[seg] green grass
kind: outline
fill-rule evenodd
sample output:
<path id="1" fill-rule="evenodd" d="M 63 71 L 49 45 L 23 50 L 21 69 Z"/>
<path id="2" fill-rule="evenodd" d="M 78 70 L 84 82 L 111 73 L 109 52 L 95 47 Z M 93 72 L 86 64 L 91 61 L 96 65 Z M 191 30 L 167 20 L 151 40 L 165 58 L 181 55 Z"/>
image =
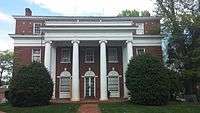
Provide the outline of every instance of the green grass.
<path id="1" fill-rule="evenodd" d="M 46 106 L 42 106 L 28 107 L 12 107 L 11 105 L 7 104 L 0 104 L 0 111 L 3 111 L 7 113 L 76 113 L 78 109 L 79 105 L 77 104 L 54 104 Z"/>
<path id="2" fill-rule="evenodd" d="M 137 105 L 125 103 L 107 103 L 105 104 L 100 104 L 99 106 L 102 112 L 103 113 L 200 113 L 200 105 L 196 105 L 187 103 L 170 103 L 169 105 L 163 106 L 149 106 Z"/>

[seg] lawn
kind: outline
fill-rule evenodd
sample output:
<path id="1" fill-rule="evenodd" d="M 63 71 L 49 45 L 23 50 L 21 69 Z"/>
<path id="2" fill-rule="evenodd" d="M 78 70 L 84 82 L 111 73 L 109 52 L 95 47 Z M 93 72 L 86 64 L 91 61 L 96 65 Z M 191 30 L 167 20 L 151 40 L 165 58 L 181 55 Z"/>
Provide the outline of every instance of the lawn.
<path id="1" fill-rule="evenodd" d="M 196 105 L 187 103 L 170 103 L 169 105 L 163 106 L 149 106 L 137 105 L 125 103 L 107 103 L 105 104 L 100 104 L 99 106 L 102 112 L 103 113 L 200 113 L 200 105 Z"/>
<path id="2" fill-rule="evenodd" d="M 0 111 L 3 111 L 7 113 L 76 113 L 78 109 L 79 105 L 77 104 L 54 104 L 46 106 L 29 107 L 20 108 L 18 107 L 12 107 L 11 105 L 7 104 L 0 104 Z"/>

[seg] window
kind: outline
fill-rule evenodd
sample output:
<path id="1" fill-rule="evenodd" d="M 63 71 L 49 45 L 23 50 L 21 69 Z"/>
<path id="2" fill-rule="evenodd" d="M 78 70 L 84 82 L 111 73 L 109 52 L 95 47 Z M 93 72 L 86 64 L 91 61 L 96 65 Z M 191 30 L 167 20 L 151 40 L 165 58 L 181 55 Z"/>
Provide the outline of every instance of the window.
<path id="1" fill-rule="evenodd" d="M 33 26 L 33 34 L 40 34 L 40 26 L 42 26 L 42 23 L 34 23 Z"/>
<path id="2" fill-rule="evenodd" d="M 136 23 L 136 26 L 138 26 L 138 29 L 136 30 L 136 34 L 144 34 L 144 23 Z"/>
<path id="3" fill-rule="evenodd" d="M 94 49 L 90 48 L 89 48 L 85 50 L 85 63 L 94 63 Z"/>
<path id="4" fill-rule="evenodd" d="M 70 92 L 70 80 L 72 80 L 68 77 L 61 77 L 60 80 L 60 92 Z"/>
<path id="5" fill-rule="evenodd" d="M 111 63 L 117 63 L 118 61 L 118 59 L 117 48 L 108 48 L 108 62 Z"/>
<path id="6" fill-rule="evenodd" d="M 35 62 L 33 61 L 37 62 L 41 62 L 41 49 L 39 48 L 35 49 L 37 48 L 33 49 L 32 50 L 32 62 Z"/>
<path id="7" fill-rule="evenodd" d="M 71 53 L 70 55 L 71 52 L 69 48 L 62 48 L 61 51 L 61 63 L 71 63 Z"/>
<path id="8" fill-rule="evenodd" d="M 137 55 L 141 55 L 145 53 L 145 48 L 136 48 L 136 53 Z"/>
<path id="9" fill-rule="evenodd" d="M 120 77 L 117 71 L 114 70 L 114 67 L 113 70 L 108 73 L 108 90 L 110 94 L 110 97 L 119 97 L 120 96 L 119 81 L 119 77 Z"/>

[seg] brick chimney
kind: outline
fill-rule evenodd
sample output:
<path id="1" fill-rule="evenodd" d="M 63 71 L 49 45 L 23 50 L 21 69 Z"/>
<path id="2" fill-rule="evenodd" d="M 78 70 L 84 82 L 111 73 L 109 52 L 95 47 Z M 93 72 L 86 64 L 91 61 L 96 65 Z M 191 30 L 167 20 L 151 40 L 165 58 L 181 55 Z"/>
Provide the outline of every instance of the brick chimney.
<path id="1" fill-rule="evenodd" d="M 32 12 L 30 8 L 25 8 L 25 16 L 32 16 Z"/>

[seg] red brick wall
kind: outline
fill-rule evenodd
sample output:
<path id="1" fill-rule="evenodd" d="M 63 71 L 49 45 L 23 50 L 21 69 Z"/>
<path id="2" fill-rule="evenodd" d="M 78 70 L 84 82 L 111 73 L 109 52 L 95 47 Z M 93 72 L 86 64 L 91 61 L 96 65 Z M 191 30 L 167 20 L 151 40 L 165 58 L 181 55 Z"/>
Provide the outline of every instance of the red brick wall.
<path id="1" fill-rule="evenodd" d="M 146 21 L 133 21 L 133 23 L 144 23 L 144 34 L 149 35 L 159 35 L 160 33 L 160 20 L 148 20 Z"/>
<path id="2" fill-rule="evenodd" d="M 133 47 L 133 56 L 137 55 L 136 54 L 136 48 L 145 48 L 145 52 L 149 54 L 153 55 L 160 58 L 161 60 L 162 58 L 162 50 L 161 46 L 136 46 L 138 47 Z"/>
<path id="3" fill-rule="evenodd" d="M 160 33 L 160 20 L 154 20 L 150 21 L 146 21 L 144 24 L 144 34 L 153 35 L 159 35 Z"/>
<path id="4" fill-rule="evenodd" d="M 35 48 L 41 48 L 41 59 L 43 63 L 44 61 L 44 54 L 45 48 L 41 46 L 15 46 L 14 49 L 14 59 L 15 57 L 14 64 L 16 66 L 21 66 L 29 64 L 32 62 L 32 49 Z"/>
<path id="5" fill-rule="evenodd" d="M 17 34 L 32 35 L 33 33 L 33 24 L 36 23 L 44 23 L 44 21 L 38 20 L 37 21 L 33 20 L 16 20 L 16 26 L 15 33 Z"/>

